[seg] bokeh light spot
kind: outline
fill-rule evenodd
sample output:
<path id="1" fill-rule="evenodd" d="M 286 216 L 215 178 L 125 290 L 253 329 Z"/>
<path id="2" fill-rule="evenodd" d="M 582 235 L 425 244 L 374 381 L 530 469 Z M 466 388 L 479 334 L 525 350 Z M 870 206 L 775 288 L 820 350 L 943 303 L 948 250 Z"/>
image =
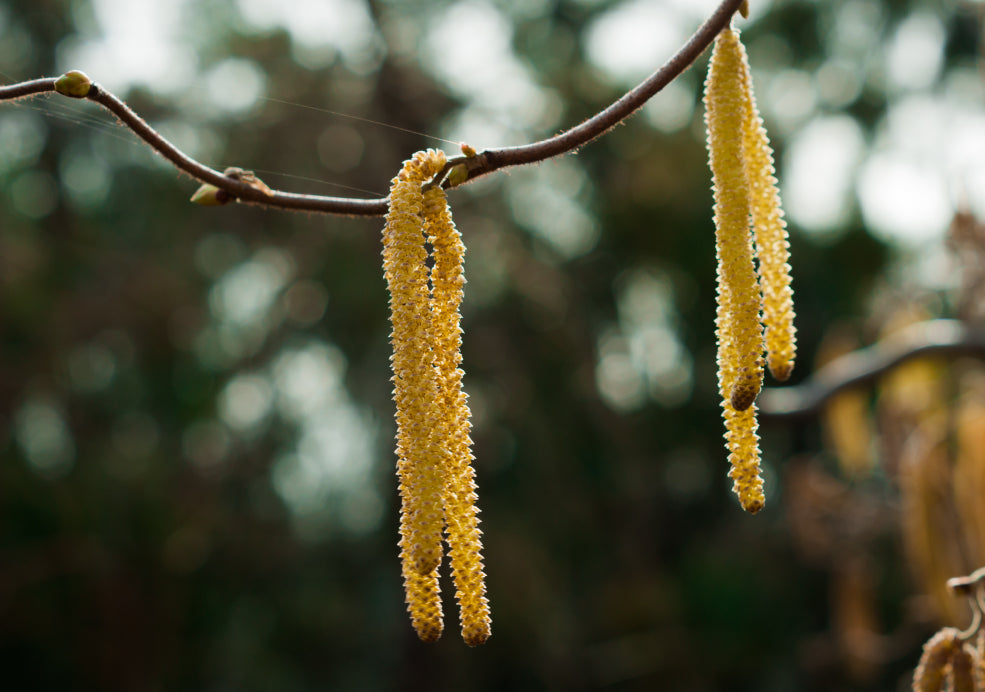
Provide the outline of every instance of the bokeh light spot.
<path id="1" fill-rule="evenodd" d="M 40 397 L 33 397 L 24 402 L 14 416 L 14 436 L 22 450 L 31 468 L 40 476 L 51 479 L 59 478 L 67 474 L 72 467 L 75 455 L 74 441 L 63 415 L 56 406 Z"/>

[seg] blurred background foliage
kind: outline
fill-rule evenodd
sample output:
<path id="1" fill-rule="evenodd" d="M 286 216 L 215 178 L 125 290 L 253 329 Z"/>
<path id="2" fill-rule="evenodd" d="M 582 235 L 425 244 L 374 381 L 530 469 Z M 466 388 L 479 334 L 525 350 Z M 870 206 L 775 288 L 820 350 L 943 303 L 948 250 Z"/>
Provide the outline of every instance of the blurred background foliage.
<path id="1" fill-rule="evenodd" d="M 909 385 L 879 397 L 879 443 L 867 418 L 874 404 L 867 392 L 821 420 L 763 423 L 768 509 L 756 518 L 743 515 L 729 490 L 715 380 L 713 228 L 700 99 L 705 58 L 623 126 L 575 155 L 482 180 L 450 195 L 469 250 L 464 347 L 494 626 L 490 643 L 471 651 L 458 638 L 454 601 L 446 599 L 447 634 L 436 646 L 418 643 L 405 614 L 399 573 L 386 292 L 380 265 L 380 219 L 323 218 L 243 207 L 199 208 L 185 201 L 195 188 L 93 104 L 44 98 L 0 105 L 0 666 L 6 689 L 201 690 L 676 690 L 905 689 L 924 640 L 942 623 L 963 625 L 964 609 L 933 593 L 930 575 L 978 566 L 968 549 L 948 562 L 933 547 L 969 541 L 948 497 L 953 402 L 967 400 L 971 366 L 924 365 Z M 9 82 L 80 68 L 123 98 L 175 143 L 212 166 L 251 168 L 272 187 L 323 194 L 382 197 L 402 161 L 418 149 L 466 141 L 478 149 L 539 139 L 593 114 L 665 60 L 713 9 L 712 0 L 475 0 L 416 2 L 377 0 L 5 0 L 0 3 L 0 73 Z M 793 381 L 807 377 L 814 363 L 878 338 L 892 314 L 955 315 L 962 275 L 943 238 L 957 210 L 968 225 L 985 212 L 985 89 L 981 69 L 982 6 L 969 0 L 752 0 L 752 17 L 739 23 L 751 55 L 758 97 L 775 143 L 791 228 L 801 358 Z M 980 408 L 962 412 L 959 440 L 978 451 L 985 421 Z M 936 481 L 899 480 L 903 448 Z M 982 483 L 985 454 L 964 464 L 964 481 Z M 936 511 L 959 536 L 946 543 L 930 518 Z"/>

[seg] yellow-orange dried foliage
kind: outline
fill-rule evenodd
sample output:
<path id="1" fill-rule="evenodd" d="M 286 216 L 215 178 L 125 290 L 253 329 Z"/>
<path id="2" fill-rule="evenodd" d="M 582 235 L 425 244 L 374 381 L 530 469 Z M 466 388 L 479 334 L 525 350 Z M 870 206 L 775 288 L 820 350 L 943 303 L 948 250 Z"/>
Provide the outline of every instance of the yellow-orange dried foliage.
<path id="1" fill-rule="evenodd" d="M 875 432 L 873 428 L 868 391 L 860 388 L 844 391 L 831 398 L 824 407 L 821 414 L 823 431 L 828 445 L 832 450 L 843 474 L 850 478 L 864 478 L 873 472 L 876 463 L 875 442 Z M 842 329 L 836 328 L 828 331 L 819 347 L 816 363 L 818 369 L 855 350 L 859 345 L 857 340 Z"/>

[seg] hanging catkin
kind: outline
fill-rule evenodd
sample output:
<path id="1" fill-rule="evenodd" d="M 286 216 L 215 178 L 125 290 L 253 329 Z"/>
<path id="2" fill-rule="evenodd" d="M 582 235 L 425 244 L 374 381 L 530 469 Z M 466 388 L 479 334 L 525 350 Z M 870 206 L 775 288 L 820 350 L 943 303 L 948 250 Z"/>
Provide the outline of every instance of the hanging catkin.
<path id="1" fill-rule="evenodd" d="M 433 249 L 434 261 L 431 276 L 433 290 L 432 303 L 432 322 L 434 326 L 434 346 L 439 384 L 439 402 L 443 409 L 440 416 L 447 454 L 447 472 L 444 498 L 446 535 L 449 546 L 449 556 L 459 604 L 463 640 L 472 647 L 482 643 L 490 636 L 491 623 L 485 590 L 474 470 L 471 463 L 470 414 L 462 384 L 460 307 L 464 296 L 464 244 L 452 220 L 443 189 L 435 187 L 424 194 L 424 211 L 425 229 Z"/>
<path id="2" fill-rule="evenodd" d="M 789 245 L 775 172 L 772 149 L 753 93 L 751 73 L 745 48 L 737 38 L 736 42 L 741 56 L 742 77 L 746 94 L 742 137 L 746 171 L 750 192 L 750 209 L 754 234 L 762 299 L 762 315 L 768 366 L 773 377 L 780 381 L 788 380 L 793 368 L 796 348 L 792 286 L 789 261 Z"/>
<path id="3" fill-rule="evenodd" d="M 446 537 L 459 606 L 463 640 L 472 647 L 487 641 L 492 629 L 485 589 L 470 433 L 470 414 L 462 385 L 460 308 L 464 292 L 464 245 L 452 219 L 443 190 L 436 186 L 422 193 L 422 185 L 443 169 L 446 155 L 429 149 L 408 160 L 392 183 L 384 238 L 383 263 L 391 299 L 394 398 L 396 405 L 398 474 L 400 481 L 401 506 L 400 547 L 407 603 L 413 625 L 422 641 L 434 641 L 441 635 L 443 626 L 438 581 L 442 530 Z M 428 269 L 425 239 L 433 249 L 433 268 Z"/>
<path id="4" fill-rule="evenodd" d="M 728 27 L 717 36 L 705 85 L 704 103 L 710 166 L 713 178 L 718 287 L 716 325 L 718 345 L 718 374 L 733 486 L 743 508 L 754 514 L 764 507 L 755 401 L 762 387 L 764 360 L 763 352 L 766 347 L 771 372 L 779 379 L 787 379 L 793 366 L 795 344 L 788 244 L 776 182 L 772 151 L 755 103 L 747 57 L 737 32 Z"/>
<path id="5" fill-rule="evenodd" d="M 705 115 L 708 134 L 708 147 L 714 187 L 718 292 L 717 328 L 719 389 L 727 431 L 726 438 L 735 490 L 744 509 L 755 513 L 763 507 L 764 498 L 759 470 L 759 453 L 754 401 L 762 382 L 762 329 L 759 319 L 760 293 L 754 265 L 750 221 L 750 195 L 741 135 L 748 96 L 745 90 L 737 34 L 726 28 L 716 39 L 705 87 Z"/>

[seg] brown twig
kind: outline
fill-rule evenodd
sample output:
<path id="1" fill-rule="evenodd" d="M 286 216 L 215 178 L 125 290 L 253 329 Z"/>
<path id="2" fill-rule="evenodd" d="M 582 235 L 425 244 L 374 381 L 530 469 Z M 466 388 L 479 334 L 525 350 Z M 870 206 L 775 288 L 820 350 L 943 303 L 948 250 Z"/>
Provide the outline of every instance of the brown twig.
<path id="1" fill-rule="evenodd" d="M 602 135 L 631 115 L 690 66 L 707 48 L 722 29 L 728 25 L 744 0 L 723 0 L 718 8 L 673 57 L 647 79 L 604 110 L 580 124 L 556 136 L 526 145 L 487 150 L 474 156 L 453 158 L 433 182 L 447 187 L 454 187 L 500 169 L 542 161 L 571 152 Z M 269 207 L 350 216 L 383 216 L 387 210 L 387 199 L 364 199 L 307 195 L 271 190 L 269 194 L 234 177 L 230 177 L 191 158 L 163 137 L 120 99 L 93 83 L 84 98 L 94 101 L 108 110 L 150 146 L 178 168 L 201 182 L 213 185 L 241 202 Z M 17 99 L 55 91 L 55 78 L 46 78 L 0 87 L 0 101 Z M 465 175 L 457 175 L 452 182 L 446 175 L 451 168 L 463 164 Z"/>
<path id="2" fill-rule="evenodd" d="M 771 418 L 792 418 L 813 416 L 820 412 L 825 403 L 840 392 L 872 383 L 888 371 L 913 359 L 932 356 L 972 356 L 985 359 L 985 328 L 972 327 L 961 321 L 940 319 L 915 324 L 882 341 L 839 358 L 817 371 L 811 379 L 797 386 L 764 389 L 757 400 L 762 415 Z"/>
<path id="3" fill-rule="evenodd" d="M 51 92 L 55 90 L 56 78 L 42 78 L 0 87 L 0 100 L 14 100 L 39 94 Z"/>
<path id="4" fill-rule="evenodd" d="M 115 95 L 93 84 L 86 98 L 95 101 L 109 110 L 137 135 L 178 168 L 202 182 L 211 184 L 225 191 L 241 202 L 285 209 L 355 216 L 379 216 L 386 213 L 387 204 L 386 199 L 372 200 L 307 195 L 271 190 L 269 195 L 234 176 L 228 176 L 207 166 L 188 156 L 162 136 Z"/>
<path id="5" fill-rule="evenodd" d="M 607 132 L 634 113 L 652 97 L 687 69 L 709 46 L 721 30 L 728 26 L 743 0 L 725 0 L 679 51 L 671 59 L 639 85 L 630 91 L 604 110 L 579 125 L 551 138 L 525 145 L 487 150 L 469 159 L 456 159 L 454 163 L 466 163 L 470 180 L 502 168 L 533 163 L 574 151 Z"/>

